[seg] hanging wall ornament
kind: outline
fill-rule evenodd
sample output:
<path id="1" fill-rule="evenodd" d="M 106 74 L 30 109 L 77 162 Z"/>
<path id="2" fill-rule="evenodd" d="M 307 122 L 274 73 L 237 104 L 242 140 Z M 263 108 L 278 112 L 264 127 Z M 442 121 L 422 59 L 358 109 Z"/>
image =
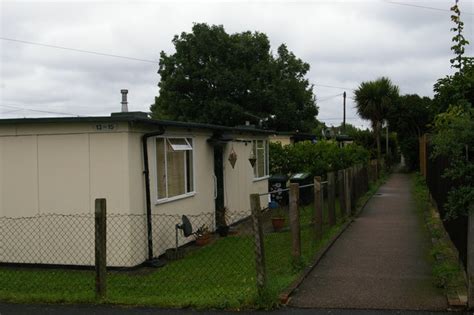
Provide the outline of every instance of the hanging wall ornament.
<path id="1" fill-rule="evenodd" d="M 232 167 L 233 169 L 235 165 L 237 160 L 237 156 L 236 151 L 235 153 L 233 146 L 229 155 L 228 159 Z"/>
<path id="2" fill-rule="evenodd" d="M 256 160 L 256 156 L 254 150 L 252 149 L 250 153 L 249 159 L 248 159 L 253 169 L 254 165 L 255 167 Z"/>

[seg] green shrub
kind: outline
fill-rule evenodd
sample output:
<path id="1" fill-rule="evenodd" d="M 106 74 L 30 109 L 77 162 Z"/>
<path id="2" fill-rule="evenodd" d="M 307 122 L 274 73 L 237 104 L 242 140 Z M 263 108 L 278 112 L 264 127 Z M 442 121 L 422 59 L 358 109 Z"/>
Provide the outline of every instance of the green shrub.
<path id="1" fill-rule="evenodd" d="M 279 173 L 286 174 L 301 172 L 306 172 L 310 173 L 314 176 L 326 174 L 327 172 L 342 169 L 357 164 L 364 164 L 368 162 L 370 155 L 369 151 L 358 145 L 354 144 L 347 145 L 341 149 L 335 141 L 320 141 L 315 144 L 309 141 L 304 141 L 289 145 L 282 146 L 280 143 L 270 143 L 270 173 L 275 174 Z"/>

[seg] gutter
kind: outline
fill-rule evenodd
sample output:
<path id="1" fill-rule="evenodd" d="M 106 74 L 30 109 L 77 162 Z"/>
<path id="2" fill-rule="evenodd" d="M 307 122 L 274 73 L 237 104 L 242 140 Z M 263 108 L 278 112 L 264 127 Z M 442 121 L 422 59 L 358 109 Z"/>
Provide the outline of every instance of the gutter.
<path id="1" fill-rule="evenodd" d="M 165 130 L 161 125 L 157 131 L 146 133 L 142 136 L 143 154 L 144 164 L 144 169 L 143 173 L 145 178 L 146 206 L 147 232 L 148 261 L 146 263 L 152 266 L 158 266 L 162 265 L 157 261 L 155 263 L 153 256 L 152 226 L 151 207 L 151 202 L 150 183 L 149 172 L 148 149 L 147 142 L 148 138 L 164 134 Z"/>

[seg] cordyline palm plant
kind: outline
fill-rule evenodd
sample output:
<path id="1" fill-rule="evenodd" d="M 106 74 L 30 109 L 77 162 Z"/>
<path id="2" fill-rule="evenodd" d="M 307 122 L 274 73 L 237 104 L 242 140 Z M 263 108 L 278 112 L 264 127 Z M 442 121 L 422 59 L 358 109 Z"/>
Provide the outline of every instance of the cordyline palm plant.
<path id="1" fill-rule="evenodd" d="M 372 126 L 376 138 L 377 152 L 377 158 L 380 162 L 381 150 L 380 136 L 383 120 L 387 118 L 388 110 L 392 103 L 397 101 L 399 94 L 399 89 L 397 85 L 392 84 L 391 80 L 385 77 L 382 77 L 374 81 L 363 82 L 355 92 L 355 100 L 358 113 L 361 118 L 371 121 Z"/>

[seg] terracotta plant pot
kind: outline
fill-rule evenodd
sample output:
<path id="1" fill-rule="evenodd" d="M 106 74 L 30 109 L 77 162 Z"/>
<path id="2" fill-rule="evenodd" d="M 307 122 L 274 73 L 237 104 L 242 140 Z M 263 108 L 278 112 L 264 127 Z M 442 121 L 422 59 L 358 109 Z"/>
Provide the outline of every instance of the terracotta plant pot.
<path id="1" fill-rule="evenodd" d="M 272 219 L 272 223 L 274 231 L 279 231 L 284 227 L 285 223 L 285 218 L 283 217 L 275 217 L 273 218 Z"/>
<path id="2" fill-rule="evenodd" d="M 209 233 L 202 235 L 197 238 L 196 239 L 196 245 L 201 246 L 203 246 L 209 244 L 211 240 L 211 234 Z"/>

